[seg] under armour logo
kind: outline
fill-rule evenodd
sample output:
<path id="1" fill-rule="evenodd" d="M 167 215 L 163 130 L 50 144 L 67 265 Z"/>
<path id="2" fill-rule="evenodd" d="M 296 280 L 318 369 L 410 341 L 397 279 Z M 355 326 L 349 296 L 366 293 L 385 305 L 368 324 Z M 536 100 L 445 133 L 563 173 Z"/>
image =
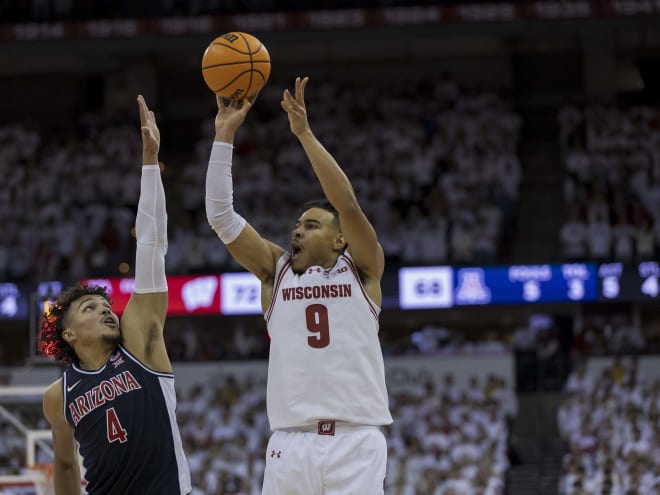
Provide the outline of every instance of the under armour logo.
<path id="1" fill-rule="evenodd" d="M 280 451 L 272 450 L 270 456 L 272 458 L 280 458 L 282 453 L 281 449 Z"/>

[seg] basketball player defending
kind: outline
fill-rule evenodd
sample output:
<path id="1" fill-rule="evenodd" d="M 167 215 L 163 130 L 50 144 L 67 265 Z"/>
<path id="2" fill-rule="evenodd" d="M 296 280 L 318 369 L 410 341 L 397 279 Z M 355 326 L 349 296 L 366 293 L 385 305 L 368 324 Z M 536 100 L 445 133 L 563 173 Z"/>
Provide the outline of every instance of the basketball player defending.
<path id="1" fill-rule="evenodd" d="M 374 495 L 383 493 L 387 451 L 385 438 L 378 427 L 393 422 L 389 411 L 382 353 L 378 336 L 378 320 L 382 296 L 380 282 L 384 269 L 384 254 L 373 228 L 361 209 L 348 179 L 336 162 L 316 138 L 309 127 L 304 98 L 308 78 L 296 78 L 294 97 L 285 89 L 281 105 L 288 116 L 291 131 L 299 140 L 328 200 L 307 208 L 298 218 L 292 231 L 290 252 L 263 238 L 234 211 L 231 167 L 233 138 L 251 106 L 249 101 L 226 105 L 218 98 L 219 110 L 215 121 L 216 131 L 206 180 L 206 204 L 208 220 L 235 259 L 261 280 L 261 300 L 270 340 L 267 398 L 268 417 L 273 432 L 267 448 L 263 495 Z"/>
<path id="2" fill-rule="evenodd" d="M 174 379 L 163 336 L 168 297 L 164 261 L 167 245 L 167 221 L 164 191 L 158 163 L 160 136 L 153 112 L 149 111 L 142 96 L 138 96 L 143 148 L 143 163 L 136 224 L 137 243 L 134 292 L 120 320 L 112 311 L 108 295 L 103 287 L 77 285 L 62 293 L 41 322 L 40 347 L 43 353 L 69 364 L 62 377 L 46 390 L 43 402 L 44 414 L 51 426 L 54 446 L 54 482 L 56 495 L 80 495 L 81 475 L 79 471 L 78 448 L 83 459 L 87 493 L 103 495 L 180 495 L 191 493 L 190 475 L 175 417 L 175 399 Z"/>

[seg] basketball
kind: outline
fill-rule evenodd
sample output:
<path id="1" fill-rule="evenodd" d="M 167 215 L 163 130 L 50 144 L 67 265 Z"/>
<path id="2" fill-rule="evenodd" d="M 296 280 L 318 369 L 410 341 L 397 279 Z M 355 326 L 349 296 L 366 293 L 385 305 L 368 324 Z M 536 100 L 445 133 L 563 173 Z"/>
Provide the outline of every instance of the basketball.
<path id="1" fill-rule="evenodd" d="M 222 97 L 237 100 L 254 95 L 261 90 L 269 78 L 271 66 L 269 53 L 263 43 L 253 35 L 241 32 L 229 32 L 218 37 L 211 42 L 205 51 L 202 60 L 202 73 L 205 83 L 213 92 Z"/>

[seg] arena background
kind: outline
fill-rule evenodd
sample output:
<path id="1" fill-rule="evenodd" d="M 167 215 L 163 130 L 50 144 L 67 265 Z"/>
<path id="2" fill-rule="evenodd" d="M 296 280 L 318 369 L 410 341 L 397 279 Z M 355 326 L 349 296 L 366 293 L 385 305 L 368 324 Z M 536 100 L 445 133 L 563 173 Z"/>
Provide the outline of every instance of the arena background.
<path id="1" fill-rule="evenodd" d="M 312 77 L 307 93 L 310 122 L 346 168 L 383 240 L 387 256 L 381 334 L 395 423 L 389 430 L 388 494 L 495 493 L 609 493 L 610 485 L 629 493 L 658 493 L 660 326 L 658 307 L 660 212 L 660 3 L 652 1 L 422 2 L 317 2 L 303 8 L 292 2 L 93 2 L 33 0 L 0 2 L 0 226 L 0 481 L 1 494 L 33 493 L 31 463 L 48 464 L 48 441 L 33 440 L 28 431 L 43 429 L 39 390 L 62 372 L 35 350 L 37 314 L 62 286 L 81 278 L 108 284 L 119 307 L 131 277 L 133 195 L 129 184 L 140 158 L 134 95 L 143 93 L 158 116 L 169 215 L 171 315 L 165 328 L 179 388 L 179 418 L 198 493 L 258 493 L 266 436 L 264 390 L 267 349 L 265 325 L 255 306 L 258 287 L 224 256 L 203 219 L 203 182 L 216 101 L 201 79 L 200 60 L 206 46 L 215 36 L 234 29 L 254 33 L 269 47 L 272 76 L 239 136 L 236 163 L 246 171 L 236 179 L 255 188 L 237 189 L 237 208 L 269 234 L 286 236 L 297 204 L 315 193 L 277 102 L 298 74 Z"/>

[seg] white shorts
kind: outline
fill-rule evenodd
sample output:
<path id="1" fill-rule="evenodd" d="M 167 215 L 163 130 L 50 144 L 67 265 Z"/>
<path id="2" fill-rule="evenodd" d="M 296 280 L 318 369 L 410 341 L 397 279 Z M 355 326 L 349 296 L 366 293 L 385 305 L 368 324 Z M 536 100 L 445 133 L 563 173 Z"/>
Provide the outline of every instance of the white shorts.
<path id="1" fill-rule="evenodd" d="M 262 495 L 383 495 L 387 458 L 387 444 L 384 436 L 377 426 L 360 426 L 336 421 L 333 426 L 317 427 L 274 432 L 268 442 Z"/>

